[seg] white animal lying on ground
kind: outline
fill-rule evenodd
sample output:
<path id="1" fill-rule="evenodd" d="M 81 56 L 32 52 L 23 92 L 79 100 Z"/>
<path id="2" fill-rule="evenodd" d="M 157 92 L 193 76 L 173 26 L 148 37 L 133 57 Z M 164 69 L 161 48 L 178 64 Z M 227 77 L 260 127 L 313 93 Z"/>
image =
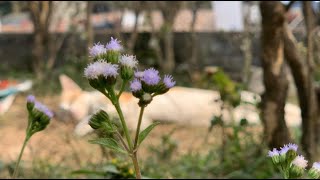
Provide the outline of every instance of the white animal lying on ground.
<path id="1" fill-rule="evenodd" d="M 178 87 L 174 87 L 166 93 L 167 94 L 156 96 L 150 104 L 146 107 L 141 125 L 143 129 L 153 121 L 156 120 L 176 123 L 180 123 L 184 125 L 189 125 L 209 127 L 210 121 L 214 115 L 219 116 L 220 114 L 220 103 L 214 100 L 219 99 L 219 92 L 215 91 L 194 88 Z M 76 135 L 81 136 L 85 135 L 93 130 L 88 124 L 91 115 L 101 109 L 105 110 L 109 115 L 117 117 L 116 110 L 109 100 L 101 93 L 97 91 L 91 92 L 83 91 L 75 82 L 65 75 L 61 75 L 60 80 L 62 91 L 60 102 L 60 107 L 65 110 L 70 112 L 73 117 L 79 122 L 75 129 Z M 120 98 L 120 104 L 127 124 L 130 129 L 134 129 L 136 128 L 139 112 L 138 99 L 128 92 L 124 92 Z M 250 124 L 261 122 L 256 108 L 251 105 L 239 105 L 234 112 L 234 119 L 238 121 L 242 118 L 246 118 Z M 285 108 L 286 113 L 285 116 L 287 125 L 292 126 L 296 126 L 301 123 L 300 108 L 292 104 L 288 103 Z M 259 97 L 259 95 L 249 92 L 243 91 L 241 95 L 242 100 L 248 101 L 254 104 L 254 97 Z M 226 110 L 223 115 L 226 119 L 226 120 L 231 118 Z"/>

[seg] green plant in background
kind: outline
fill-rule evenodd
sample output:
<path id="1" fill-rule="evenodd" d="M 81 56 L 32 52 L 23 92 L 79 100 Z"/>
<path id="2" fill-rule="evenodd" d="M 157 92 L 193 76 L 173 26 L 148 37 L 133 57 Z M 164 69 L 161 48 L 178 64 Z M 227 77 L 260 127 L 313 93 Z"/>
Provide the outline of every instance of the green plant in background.
<path id="1" fill-rule="evenodd" d="M 275 147 L 271 152 L 271 149 L 268 153 L 268 158 L 269 156 L 272 160 L 273 164 L 279 169 L 282 175 L 285 179 L 292 179 L 300 178 L 306 175 L 305 174 L 305 173 L 308 162 L 302 155 L 298 155 L 297 152 L 298 146 L 295 144 L 290 143 L 285 145 L 278 150 Z M 316 161 L 313 165 L 307 172 L 308 177 L 314 179 L 318 179 L 320 176 L 320 163 Z"/>
<path id="2" fill-rule="evenodd" d="M 126 160 L 118 158 L 113 158 L 111 161 L 104 164 L 103 165 L 99 170 L 91 170 L 83 169 L 75 171 L 72 172 L 72 175 L 86 175 L 86 177 L 96 178 L 96 177 L 100 178 L 115 179 L 128 179 L 135 178 L 135 174 L 130 162 Z"/>
<path id="3" fill-rule="evenodd" d="M 169 91 L 169 89 L 175 85 L 175 82 L 170 75 L 165 75 L 163 79 L 159 76 L 159 72 L 153 68 L 150 68 L 143 71 L 137 71 L 136 68 L 138 62 L 134 55 L 121 55 L 120 52 L 123 49 L 119 42 L 111 37 L 111 41 L 105 45 L 98 43 L 89 49 L 90 56 L 94 62 L 90 64 L 85 68 L 84 73 L 85 77 L 89 80 L 89 84 L 103 94 L 109 99 L 114 106 L 119 116 L 121 126 L 121 130 L 123 130 L 125 138 L 122 137 L 117 126 L 111 121 L 107 112 L 100 110 L 91 117 L 89 124 L 93 129 L 99 129 L 114 134 L 117 138 L 106 137 L 89 141 L 94 144 L 99 144 L 117 152 L 127 155 L 131 157 L 135 170 L 136 178 L 141 178 L 140 168 L 138 163 L 137 154 L 138 149 L 142 142 L 156 125 L 160 123 L 154 123 L 150 125 L 144 130 L 140 132 L 140 128 L 144 110 L 152 101 L 155 96 L 162 95 Z M 138 106 L 140 107 L 140 111 L 134 140 L 133 142 L 130 136 L 128 127 L 124 118 L 119 99 L 128 84 L 130 82 L 130 89 L 134 97 L 139 98 Z M 115 89 L 116 84 L 121 78 L 121 87 L 118 93 Z"/>
<path id="4" fill-rule="evenodd" d="M 170 160 L 173 155 L 173 153 L 177 150 L 178 144 L 175 140 L 171 137 L 173 133 L 174 133 L 176 129 L 173 129 L 167 134 L 162 135 L 161 138 L 161 145 L 157 146 L 152 146 L 148 149 L 152 152 L 156 154 L 156 158 L 157 156 L 160 160 L 165 161 Z"/>
<path id="5" fill-rule="evenodd" d="M 29 116 L 28 119 L 28 123 L 26 131 L 26 136 L 22 147 L 15 167 L 14 172 L 12 178 L 16 178 L 18 174 L 18 170 L 21 159 L 25 148 L 28 141 L 30 140 L 31 136 L 40 131 L 44 130 L 50 122 L 50 120 L 53 116 L 53 113 L 44 105 L 37 101 L 33 95 L 29 95 L 27 98 L 27 105 L 26 105 L 28 112 Z"/>

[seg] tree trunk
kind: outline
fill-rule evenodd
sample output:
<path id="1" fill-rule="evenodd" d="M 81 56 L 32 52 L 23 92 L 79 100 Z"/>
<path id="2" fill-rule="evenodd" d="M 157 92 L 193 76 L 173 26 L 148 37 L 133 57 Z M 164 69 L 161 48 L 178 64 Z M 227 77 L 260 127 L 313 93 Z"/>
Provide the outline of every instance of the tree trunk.
<path id="1" fill-rule="evenodd" d="M 200 75 L 199 68 L 199 64 L 197 61 L 198 48 L 196 47 L 197 41 L 197 39 L 195 31 L 195 26 L 197 15 L 198 10 L 199 2 L 195 2 L 193 3 L 192 14 L 192 20 L 190 26 L 190 37 L 189 50 L 190 54 L 189 65 L 189 75 L 191 79 L 192 82 L 195 83 L 199 81 L 199 73 Z"/>
<path id="2" fill-rule="evenodd" d="M 174 36 L 173 29 L 173 23 L 170 22 L 166 23 L 163 37 L 164 45 L 165 56 L 164 57 L 165 63 L 163 63 L 163 71 L 166 73 L 172 73 L 175 67 L 174 49 L 174 44 L 173 40 Z"/>
<path id="3" fill-rule="evenodd" d="M 252 45 L 252 41 L 250 35 L 250 26 L 249 22 L 250 8 L 251 6 L 248 1 L 246 6 L 245 4 L 245 6 L 243 10 L 245 14 L 244 17 L 244 36 L 243 43 L 241 47 L 244 57 L 244 65 L 242 71 L 242 81 L 244 85 L 244 86 L 246 90 L 248 86 L 250 81 L 251 76 L 252 72 L 251 74 L 252 53 L 252 49 L 251 51 Z"/>
<path id="4" fill-rule="evenodd" d="M 302 124 L 302 136 L 301 140 L 302 148 L 306 153 L 307 158 L 313 161 L 316 154 L 316 143 L 314 127 L 316 125 L 317 117 L 317 106 L 318 106 L 313 78 L 313 76 L 309 69 L 306 61 L 305 61 L 299 56 L 295 38 L 292 33 L 286 25 L 285 28 L 285 34 L 284 43 L 285 41 L 284 49 L 285 57 L 290 66 L 291 70 L 296 86 L 301 110 Z"/>
<path id="5" fill-rule="evenodd" d="M 260 8 L 262 19 L 262 56 L 263 78 L 265 87 L 265 91 L 262 97 L 262 120 L 264 124 L 264 138 L 270 148 L 283 146 L 283 144 L 290 142 L 290 137 L 288 129 L 285 122 L 284 116 L 285 112 L 284 109 L 287 96 L 288 84 L 286 66 L 284 62 L 283 51 L 284 42 L 283 41 L 283 25 L 285 21 L 285 10 L 282 4 L 277 1 L 264 1 L 260 3 Z"/>
<path id="6" fill-rule="evenodd" d="M 93 46 L 94 38 L 93 30 L 92 25 L 91 19 L 92 9 L 92 3 L 91 1 L 87 1 L 87 7 L 86 11 L 87 9 L 86 16 L 86 27 L 87 43 L 87 47 L 91 47 Z M 87 53 L 88 55 L 88 51 L 87 49 Z"/>
<path id="7" fill-rule="evenodd" d="M 36 74 L 36 76 L 38 80 L 42 80 L 44 75 L 45 67 L 46 69 L 45 62 L 47 57 L 46 56 L 49 47 L 48 46 L 50 40 L 49 35 L 49 30 L 50 20 L 52 12 L 52 2 L 46 1 L 36 2 L 38 1 L 29 1 L 28 3 L 32 21 L 34 26 L 33 41 L 33 48 L 32 52 L 33 56 L 33 69 Z"/>

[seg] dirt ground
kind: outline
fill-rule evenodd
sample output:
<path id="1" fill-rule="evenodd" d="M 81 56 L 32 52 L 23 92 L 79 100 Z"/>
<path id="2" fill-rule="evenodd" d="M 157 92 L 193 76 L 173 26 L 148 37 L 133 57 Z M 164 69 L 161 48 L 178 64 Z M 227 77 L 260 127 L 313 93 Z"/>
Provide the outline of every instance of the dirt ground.
<path id="1" fill-rule="evenodd" d="M 39 132 L 34 135 L 29 142 L 26 148 L 22 159 L 25 161 L 31 160 L 35 158 L 40 159 L 45 159 L 50 162 L 55 163 L 62 163 L 68 165 L 80 165 L 84 163 L 92 162 L 93 163 L 101 159 L 101 151 L 100 147 L 89 143 L 88 140 L 95 138 L 95 133 L 84 137 L 76 137 L 73 133 L 74 124 L 70 122 L 65 122 L 60 120 L 55 117 L 44 131 Z M 0 118 L 0 160 L 7 163 L 16 160 L 25 137 L 25 130 L 27 123 L 26 95 L 20 93 L 16 98 L 10 110 L 1 117 Z M 210 134 L 207 143 L 203 144 L 203 140 L 207 133 L 207 127 L 181 127 L 180 125 L 170 124 L 162 124 L 154 129 L 141 147 L 139 153 L 149 153 L 146 147 L 153 145 L 159 145 L 161 140 L 161 136 L 169 133 L 172 129 L 177 128 L 172 135 L 172 139 L 179 143 L 177 153 L 182 154 L 190 152 L 207 152 L 214 144 L 216 145 L 221 143 L 221 138 L 219 138 L 219 132 L 215 131 Z M 37 97 L 37 99 L 45 104 L 55 112 L 58 112 L 59 96 L 48 96 L 46 97 Z"/>

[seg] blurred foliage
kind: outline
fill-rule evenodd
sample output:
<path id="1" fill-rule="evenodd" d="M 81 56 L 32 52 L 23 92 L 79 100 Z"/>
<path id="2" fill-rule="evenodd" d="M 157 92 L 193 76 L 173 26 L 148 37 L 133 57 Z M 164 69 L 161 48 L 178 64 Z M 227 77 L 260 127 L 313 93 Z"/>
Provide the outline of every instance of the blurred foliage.
<path id="1" fill-rule="evenodd" d="M 241 96 L 240 93 L 242 89 L 242 86 L 239 84 L 235 82 L 220 68 L 218 68 L 217 72 L 213 73 L 209 80 L 213 85 L 213 87 L 217 89 L 219 91 L 221 98 L 221 100 L 225 103 L 227 103 L 235 107 L 239 105 L 241 100 Z"/>

